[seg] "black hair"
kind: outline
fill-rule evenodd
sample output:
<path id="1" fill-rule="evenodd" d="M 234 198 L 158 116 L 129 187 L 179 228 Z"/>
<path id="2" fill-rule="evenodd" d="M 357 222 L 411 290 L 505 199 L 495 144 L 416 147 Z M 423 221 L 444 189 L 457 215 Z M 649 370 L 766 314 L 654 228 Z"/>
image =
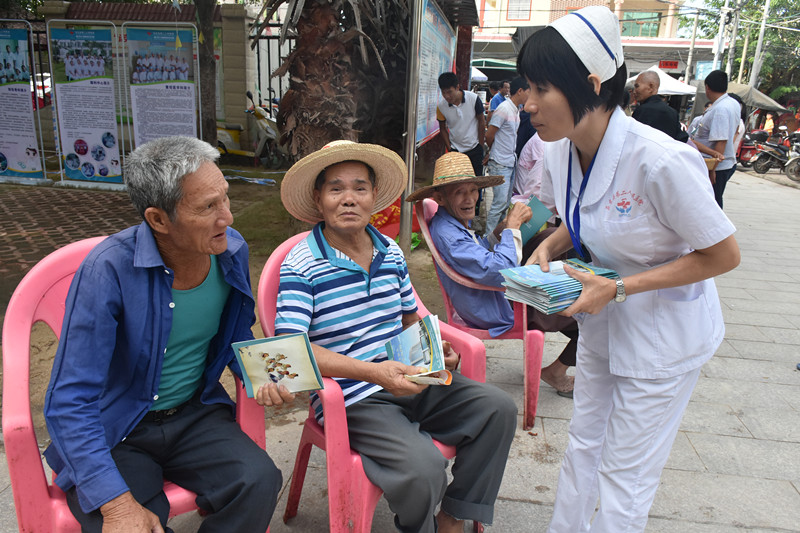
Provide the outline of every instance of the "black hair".
<path id="1" fill-rule="evenodd" d="M 528 84 L 526 80 L 521 76 L 517 76 L 517 77 L 513 79 L 510 85 L 510 95 L 515 95 L 520 89 L 527 90 L 528 88 Z"/>
<path id="2" fill-rule="evenodd" d="M 592 85 L 588 79 L 590 73 L 561 34 L 552 27 L 547 27 L 532 35 L 522 47 L 517 60 L 517 71 L 532 84 L 551 85 L 561 91 L 568 101 L 576 125 L 589 112 L 603 105 L 608 112 L 623 104 L 625 92 L 625 84 L 627 77 L 627 69 L 624 62 L 617 70 L 614 76 L 601 84 L 600 94 L 596 94 Z"/>
<path id="3" fill-rule="evenodd" d="M 492 81 L 489 83 L 489 87 L 491 90 L 498 91 L 501 87 L 501 86 L 500 82 L 496 81 Z"/>
<path id="4" fill-rule="evenodd" d="M 320 191 L 325 180 L 325 175 L 328 169 L 334 166 L 345 163 L 356 163 L 364 165 L 367 169 L 370 183 L 374 187 L 376 183 L 376 175 L 374 170 L 371 166 L 364 162 L 359 160 L 347 160 L 339 162 L 330 165 L 321 170 L 317 176 L 314 183 L 314 190 Z"/>
<path id="5" fill-rule="evenodd" d="M 452 72 L 445 72 L 440 75 L 438 79 L 438 83 L 440 90 L 443 90 L 452 87 L 458 87 L 459 83 L 456 74 Z"/>
<path id="6" fill-rule="evenodd" d="M 740 105 L 741 117 L 742 121 L 747 122 L 747 115 L 746 106 L 741 97 L 734 93 L 728 93 L 728 96 L 737 101 Z"/>
<path id="7" fill-rule="evenodd" d="M 704 81 L 705 85 L 714 92 L 721 93 L 727 92 L 728 84 L 728 78 L 726 73 L 721 70 L 714 70 L 708 74 Z"/>

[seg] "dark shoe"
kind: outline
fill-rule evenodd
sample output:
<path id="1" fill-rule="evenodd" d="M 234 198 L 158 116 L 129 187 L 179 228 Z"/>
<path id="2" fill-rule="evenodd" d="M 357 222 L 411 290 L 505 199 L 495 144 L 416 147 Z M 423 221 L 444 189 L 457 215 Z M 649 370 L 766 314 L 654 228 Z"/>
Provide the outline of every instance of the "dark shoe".
<path id="1" fill-rule="evenodd" d="M 558 395 L 563 397 L 572 399 L 573 397 L 573 391 L 558 391 L 559 390 L 556 391 Z"/>

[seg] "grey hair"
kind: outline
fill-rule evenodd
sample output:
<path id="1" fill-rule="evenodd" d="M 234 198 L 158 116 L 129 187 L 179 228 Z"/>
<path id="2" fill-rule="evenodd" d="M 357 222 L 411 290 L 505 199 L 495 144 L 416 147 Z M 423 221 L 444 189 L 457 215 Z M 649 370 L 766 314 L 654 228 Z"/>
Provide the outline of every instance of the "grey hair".
<path id="1" fill-rule="evenodd" d="M 175 219 L 177 205 L 183 196 L 182 181 L 186 175 L 197 171 L 204 162 L 216 163 L 220 153 L 208 143 L 192 137 L 174 136 L 155 139 L 142 145 L 127 156 L 123 170 L 124 181 L 133 205 L 143 219 L 147 208 L 154 207 L 164 210 L 171 221 Z"/>

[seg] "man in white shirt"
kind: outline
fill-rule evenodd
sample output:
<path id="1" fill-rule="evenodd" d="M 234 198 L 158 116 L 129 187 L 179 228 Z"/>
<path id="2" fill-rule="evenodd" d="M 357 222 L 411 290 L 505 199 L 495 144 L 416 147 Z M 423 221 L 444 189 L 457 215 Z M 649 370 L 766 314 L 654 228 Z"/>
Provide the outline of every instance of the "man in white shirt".
<path id="1" fill-rule="evenodd" d="M 486 128 L 483 104 L 475 92 L 460 90 L 456 73 L 447 72 L 439 75 L 438 82 L 443 97 L 437 106 L 437 119 L 439 123 L 441 136 L 446 149 L 467 154 L 470 158 L 476 176 L 483 176 L 483 148 Z"/>
<path id="2" fill-rule="evenodd" d="M 722 198 L 726 184 L 735 171 L 736 163 L 734 140 L 740 120 L 741 108 L 737 102 L 726 94 L 728 83 L 727 74 L 721 70 L 715 70 L 708 74 L 705 80 L 705 88 L 706 94 L 712 105 L 703 116 L 694 139 L 697 148 L 702 153 L 715 158 L 719 161 L 715 169 L 711 174 L 715 198 L 721 209 L 723 204 Z"/>
<path id="3" fill-rule="evenodd" d="M 504 183 L 493 187 L 493 199 L 487 216 L 486 233 L 491 233 L 502 218 L 511 198 L 514 182 L 516 159 L 516 145 L 517 131 L 519 124 L 519 106 L 523 104 L 527 98 L 528 83 L 520 76 L 511 81 L 511 94 L 510 98 L 502 102 L 493 113 L 486 136 L 486 141 L 491 150 L 484 160 L 487 164 L 489 175 L 499 175 L 504 177 Z"/>

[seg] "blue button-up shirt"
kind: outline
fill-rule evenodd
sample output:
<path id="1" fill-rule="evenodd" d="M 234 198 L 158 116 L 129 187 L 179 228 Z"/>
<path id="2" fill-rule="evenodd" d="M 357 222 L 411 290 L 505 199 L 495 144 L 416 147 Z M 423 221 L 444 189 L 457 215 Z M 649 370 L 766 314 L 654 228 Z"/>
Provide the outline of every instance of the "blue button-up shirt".
<path id="1" fill-rule="evenodd" d="M 107 238 L 92 250 L 76 273 L 67 296 L 64 324 L 45 401 L 44 411 L 52 443 L 45 453 L 46 460 L 57 474 L 56 483 L 65 491 L 76 485 L 80 504 L 84 511 L 89 512 L 129 490 L 117 469 L 109 450 L 124 439 L 150 409 L 157 393 L 163 360 L 172 324 L 172 285 L 175 273 L 164 264 L 150 228 L 144 222 Z M 241 377 L 230 342 L 253 339 L 251 328 L 255 321 L 254 304 L 250 283 L 247 245 L 239 233 L 228 227 L 228 249 L 217 257 L 225 280 L 232 288 L 224 308 L 217 334 L 210 342 L 207 363 L 201 384 L 201 401 L 206 404 L 225 403 L 234 406 L 218 379 L 227 365 Z"/>
<path id="2" fill-rule="evenodd" d="M 508 229 L 503 230 L 500 241 L 492 249 L 487 239 L 475 235 L 447 212 L 441 206 L 429 224 L 435 246 L 446 263 L 457 272 L 480 284 L 498 287 L 502 286 L 503 278 L 499 270 L 518 266 L 517 252 L 512 231 Z M 479 290 L 465 287 L 455 282 L 439 271 L 439 278 L 459 316 L 470 326 L 488 330 L 491 336 L 495 337 L 507 331 L 513 326 L 514 318 L 512 307 L 505 298 L 503 292 Z"/>

